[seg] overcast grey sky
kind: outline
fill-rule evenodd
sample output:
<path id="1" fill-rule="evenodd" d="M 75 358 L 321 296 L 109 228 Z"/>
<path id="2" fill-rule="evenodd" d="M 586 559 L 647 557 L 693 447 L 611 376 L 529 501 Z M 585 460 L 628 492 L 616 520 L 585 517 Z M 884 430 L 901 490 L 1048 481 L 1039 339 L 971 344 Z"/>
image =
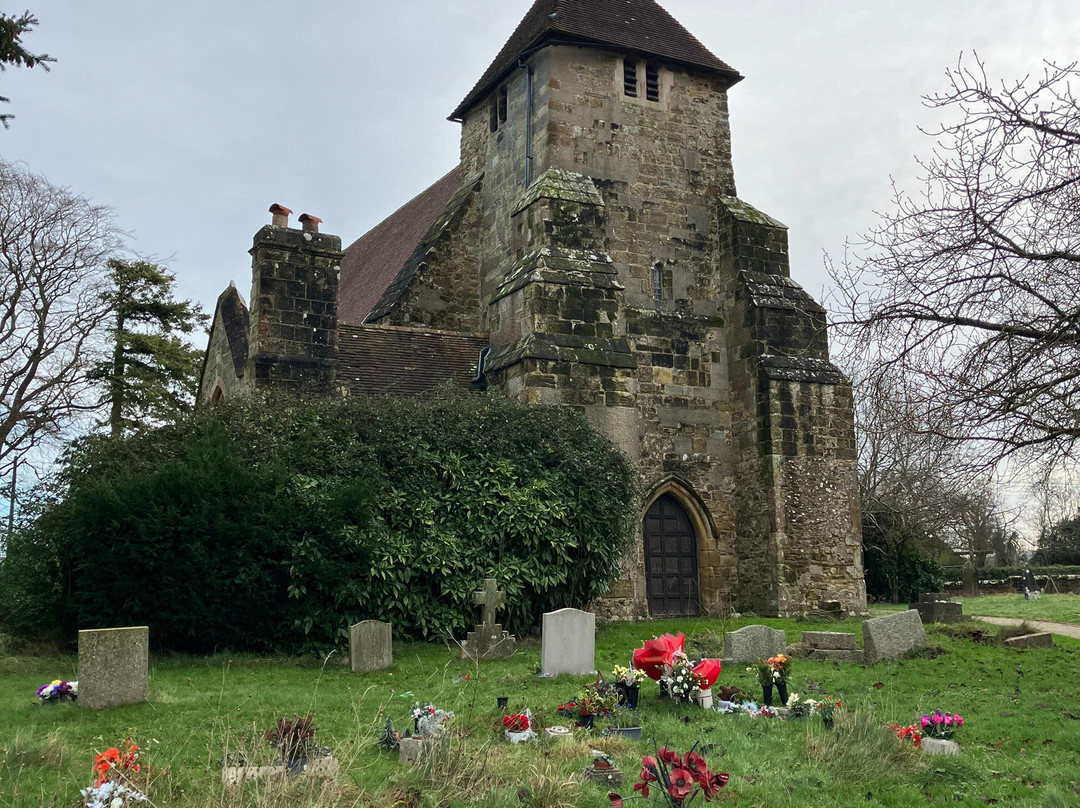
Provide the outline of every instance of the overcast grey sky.
<path id="1" fill-rule="evenodd" d="M 532 0 L 436 0 L 284 2 L 280 0 L 25 0 L 41 21 L 26 43 L 57 58 L 51 73 L 11 69 L 0 75 L 0 94 L 12 97 L 13 128 L 0 134 L 0 154 L 113 208 L 137 251 L 165 259 L 178 277 L 181 295 L 201 301 L 208 310 L 231 279 L 247 297 L 250 286 L 249 246 L 273 201 L 324 218 L 323 229 L 351 242 L 457 163 L 459 125 L 444 120 L 489 64 Z M 890 198 L 890 176 L 914 188 L 914 153 L 927 153 L 931 142 L 915 126 L 932 122 L 919 96 L 944 87 L 944 70 L 964 51 L 977 50 L 992 75 L 1013 78 L 1041 70 L 1042 59 L 1072 61 L 1080 38 L 1080 7 L 1075 0 L 759 0 L 665 0 L 662 4 L 710 49 L 747 77 L 730 92 L 734 157 L 739 196 L 790 225 L 793 276 L 816 295 L 825 283 L 821 253 L 842 254 L 844 239 L 865 229 Z"/>

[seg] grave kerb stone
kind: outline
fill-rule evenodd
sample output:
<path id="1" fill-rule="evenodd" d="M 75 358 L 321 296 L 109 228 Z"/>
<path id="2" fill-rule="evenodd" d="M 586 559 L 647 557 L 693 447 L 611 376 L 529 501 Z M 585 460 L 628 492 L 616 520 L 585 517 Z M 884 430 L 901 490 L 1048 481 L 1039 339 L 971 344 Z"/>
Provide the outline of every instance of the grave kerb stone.
<path id="1" fill-rule="evenodd" d="M 1009 638 L 1003 641 L 1005 645 L 1016 648 L 1028 648 L 1049 647 L 1053 647 L 1053 635 L 1048 632 L 1041 632 Z"/>
<path id="2" fill-rule="evenodd" d="M 802 634 L 801 643 L 809 649 L 830 650 L 856 650 L 856 634 L 844 632 L 827 632 L 807 631 Z"/>

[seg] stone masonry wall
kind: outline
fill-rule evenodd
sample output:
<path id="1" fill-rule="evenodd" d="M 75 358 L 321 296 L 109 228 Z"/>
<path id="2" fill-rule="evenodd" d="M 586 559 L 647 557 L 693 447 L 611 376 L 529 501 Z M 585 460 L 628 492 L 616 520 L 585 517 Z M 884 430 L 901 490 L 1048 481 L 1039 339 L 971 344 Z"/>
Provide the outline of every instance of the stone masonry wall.
<path id="1" fill-rule="evenodd" d="M 237 375 L 225 327 L 220 311 L 216 311 L 211 338 L 208 344 L 206 358 L 200 382 L 198 405 L 209 404 L 212 400 L 215 390 L 220 388 L 225 398 L 230 399 L 248 388 L 243 377 Z"/>

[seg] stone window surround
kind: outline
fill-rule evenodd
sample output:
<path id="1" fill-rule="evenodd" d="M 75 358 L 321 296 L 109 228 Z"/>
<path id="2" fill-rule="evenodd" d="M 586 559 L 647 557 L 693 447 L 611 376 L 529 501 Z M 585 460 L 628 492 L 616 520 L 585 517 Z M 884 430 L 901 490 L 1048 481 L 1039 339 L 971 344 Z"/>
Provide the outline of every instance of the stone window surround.
<path id="1" fill-rule="evenodd" d="M 489 132 L 494 133 L 499 131 L 507 121 L 508 105 L 508 94 L 507 85 L 504 84 L 492 94 L 491 103 L 489 110 Z"/>

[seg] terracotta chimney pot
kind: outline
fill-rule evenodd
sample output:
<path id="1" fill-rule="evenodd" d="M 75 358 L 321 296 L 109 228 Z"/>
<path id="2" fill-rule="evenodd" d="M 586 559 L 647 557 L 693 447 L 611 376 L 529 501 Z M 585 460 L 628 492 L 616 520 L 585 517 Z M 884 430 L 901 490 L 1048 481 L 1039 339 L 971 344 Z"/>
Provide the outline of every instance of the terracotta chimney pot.
<path id="1" fill-rule="evenodd" d="M 272 226 L 288 227 L 288 218 L 292 211 L 286 207 L 276 203 L 270 206 L 269 211 L 272 215 Z"/>
<path id="2" fill-rule="evenodd" d="M 304 213 L 299 216 L 299 220 L 305 232 L 318 233 L 319 231 L 319 226 L 322 221 L 320 218 Z"/>

